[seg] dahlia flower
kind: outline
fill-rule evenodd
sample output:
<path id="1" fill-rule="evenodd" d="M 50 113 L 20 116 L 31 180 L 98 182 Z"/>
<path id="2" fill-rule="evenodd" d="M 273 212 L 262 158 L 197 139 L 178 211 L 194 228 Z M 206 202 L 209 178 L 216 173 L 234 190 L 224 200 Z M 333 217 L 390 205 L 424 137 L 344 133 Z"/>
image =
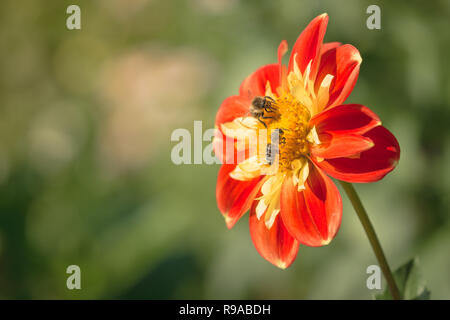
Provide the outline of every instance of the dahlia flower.
<path id="1" fill-rule="evenodd" d="M 397 140 L 382 124 L 378 116 L 366 106 L 358 104 L 343 104 L 352 91 L 358 76 L 362 59 L 357 49 L 352 45 L 335 42 L 323 43 L 328 20 L 327 14 L 322 14 L 311 21 L 294 44 L 287 67 L 282 64 L 282 57 L 287 51 L 287 41 L 282 41 L 278 49 L 278 62 L 262 66 L 244 80 L 239 89 L 239 94 L 226 98 L 218 110 L 215 123 L 217 129 L 213 145 L 216 156 L 223 162 L 218 174 L 216 193 L 218 206 L 225 219 L 227 227 L 231 228 L 250 209 L 249 225 L 251 237 L 257 250 L 263 258 L 283 269 L 291 265 L 297 254 L 300 244 L 308 246 L 322 246 L 328 244 L 336 235 L 341 223 L 342 211 L 342 201 L 338 189 L 330 177 L 348 182 L 373 182 L 381 179 L 395 167 L 399 159 L 400 149 Z M 262 111 L 263 115 L 259 118 L 250 112 L 256 98 L 265 100 L 269 107 Z M 277 157 L 267 157 L 273 142 L 277 143 Z M 256 148 L 250 148 L 248 144 L 257 137 Z M 274 141 L 273 132 L 279 133 L 279 137 Z"/>

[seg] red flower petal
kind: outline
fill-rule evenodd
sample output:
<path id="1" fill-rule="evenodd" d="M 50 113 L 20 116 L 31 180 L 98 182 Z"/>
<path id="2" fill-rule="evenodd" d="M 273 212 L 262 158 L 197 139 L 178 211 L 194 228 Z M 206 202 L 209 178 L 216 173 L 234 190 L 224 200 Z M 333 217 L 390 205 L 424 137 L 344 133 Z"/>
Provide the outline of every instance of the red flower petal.
<path id="1" fill-rule="evenodd" d="M 327 43 L 323 43 L 322 48 L 321 46 L 320 54 L 321 56 L 330 50 L 336 48 L 340 46 L 342 44 L 339 42 L 329 42 Z"/>
<path id="2" fill-rule="evenodd" d="M 260 189 L 262 180 L 262 176 L 249 181 L 241 181 L 230 178 L 230 172 L 234 170 L 235 165 L 224 164 L 221 167 L 218 174 L 216 189 L 216 196 L 219 209 L 222 213 L 224 215 L 227 227 L 231 229 L 234 225 L 249 209 L 256 195 Z"/>
<path id="3" fill-rule="evenodd" d="M 240 96 L 247 100 L 250 103 L 255 96 L 265 96 L 267 82 L 269 82 L 272 90 L 275 94 L 277 88 L 280 86 L 280 74 L 279 63 L 272 64 L 266 65 L 258 69 L 244 80 L 241 85 L 239 91 Z"/>
<path id="4" fill-rule="evenodd" d="M 342 134 L 336 133 L 324 133 L 319 135 L 320 145 L 313 145 L 311 149 L 311 153 L 313 156 L 327 159 L 345 157 L 351 156 L 360 153 L 369 149 L 374 146 L 374 144 L 371 139 L 357 134 L 350 134 L 346 133 Z"/>
<path id="5" fill-rule="evenodd" d="M 263 217 L 259 221 L 255 212 L 257 201 L 254 202 L 251 208 L 249 222 L 251 238 L 256 249 L 263 258 L 278 267 L 284 269 L 290 266 L 295 259 L 296 258 L 299 246 L 299 242 L 289 234 L 279 214 L 270 229 L 266 227 Z"/>
<path id="6" fill-rule="evenodd" d="M 305 190 L 298 192 L 297 187 L 292 185 L 292 177 L 287 178 L 283 184 L 281 195 L 281 216 L 285 224 L 288 231 L 302 244 L 310 246 L 322 246 L 328 244 L 335 236 L 340 226 L 342 215 L 342 201 L 338 190 L 333 181 L 311 163 L 310 164 L 310 173 L 305 186 Z"/>
<path id="7" fill-rule="evenodd" d="M 223 101 L 217 113 L 215 123 L 218 128 L 220 128 L 220 124 L 232 121 L 236 118 L 245 116 L 249 114 L 249 110 L 250 104 L 248 100 L 242 97 L 238 96 L 230 96 Z"/>
<path id="8" fill-rule="evenodd" d="M 280 44 L 278 48 L 277 54 L 278 58 L 278 64 L 281 69 L 282 61 L 282 57 L 284 56 L 288 49 L 288 45 L 286 40 L 283 40 Z"/>
<path id="9" fill-rule="evenodd" d="M 278 58 L 279 72 L 280 86 L 283 90 L 287 90 L 287 71 L 286 67 L 282 63 L 282 57 L 284 56 L 288 49 L 288 45 L 286 40 L 283 40 L 279 45 L 277 54 Z M 273 92 L 275 93 L 275 88 L 273 88 Z"/>
<path id="10" fill-rule="evenodd" d="M 334 178 L 349 182 L 372 182 L 380 180 L 388 173 L 393 170 L 399 160 L 400 154 L 400 148 L 396 139 L 392 133 L 382 126 L 377 126 L 363 135 L 372 140 L 375 145 L 370 149 L 361 153 L 358 157 L 329 159 L 319 162 L 316 161 L 318 166 L 324 170 L 328 174 Z"/>
<path id="11" fill-rule="evenodd" d="M 330 96 L 327 109 L 328 108 L 341 104 L 345 101 L 350 94 L 358 78 L 360 66 L 362 60 L 358 50 L 351 45 L 347 44 L 328 50 L 321 55 L 320 63 L 315 84 L 315 89 L 317 91 L 324 78 L 328 73 L 334 76 L 333 80 L 330 86 Z"/>
<path id="12" fill-rule="evenodd" d="M 288 70 L 291 71 L 294 67 L 294 56 L 300 70 L 303 74 L 309 63 L 312 61 L 310 75 L 310 79 L 314 79 L 318 70 L 320 59 L 320 52 L 328 21 L 328 14 L 322 14 L 311 21 L 309 24 L 300 35 L 293 47 L 290 58 Z"/>
<path id="13" fill-rule="evenodd" d="M 368 107 L 357 104 L 349 104 L 347 105 L 341 105 L 334 108 L 325 110 L 314 116 L 310 121 L 310 126 L 315 126 L 318 134 L 325 133 L 354 134 L 363 134 L 368 131 L 381 124 L 381 122 L 377 115 L 371 111 Z"/>
<path id="14" fill-rule="evenodd" d="M 234 164 L 239 163 L 243 159 L 247 159 L 249 154 L 249 150 L 247 144 L 245 147 L 247 148 L 239 149 L 237 147 L 237 139 L 232 138 L 227 136 L 220 130 L 216 128 L 213 143 L 213 148 L 215 156 L 220 160 L 222 164 Z"/>

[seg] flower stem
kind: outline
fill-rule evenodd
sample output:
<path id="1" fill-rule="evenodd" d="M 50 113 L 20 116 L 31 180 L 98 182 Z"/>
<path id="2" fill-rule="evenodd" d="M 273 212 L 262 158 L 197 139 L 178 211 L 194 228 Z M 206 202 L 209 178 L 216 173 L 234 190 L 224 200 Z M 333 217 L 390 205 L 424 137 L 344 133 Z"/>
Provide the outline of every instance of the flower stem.
<path id="1" fill-rule="evenodd" d="M 394 279 L 391 271 L 376 233 L 366 211 L 363 206 L 361 201 L 352 184 L 344 181 L 340 181 L 340 183 L 344 189 L 354 208 L 357 214 L 366 233 L 376 257 L 384 275 L 388 285 L 391 295 L 394 300 L 400 300 L 401 298 L 399 291 Z"/>

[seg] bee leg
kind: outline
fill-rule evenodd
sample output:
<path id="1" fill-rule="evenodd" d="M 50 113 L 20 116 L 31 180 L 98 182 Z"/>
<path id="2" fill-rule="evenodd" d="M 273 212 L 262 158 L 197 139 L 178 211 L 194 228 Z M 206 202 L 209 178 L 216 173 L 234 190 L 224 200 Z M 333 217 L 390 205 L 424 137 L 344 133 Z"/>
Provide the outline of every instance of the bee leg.
<path id="1" fill-rule="evenodd" d="M 261 117 L 257 117 L 257 120 L 264 125 L 264 126 L 267 130 L 267 126 L 265 122 L 261 120 Z M 263 116 L 262 118 L 264 118 Z"/>
<path id="2" fill-rule="evenodd" d="M 271 113 L 275 111 L 276 111 L 276 109 L 270 106 L 265 106 L 264 109 L 266 112 Z"/>
<path id="3" fill-rule="evenodd" d="M 273 97 L 267 96 L 263 97 L 267 99 L 268 99 L 274 102 L 276 101 L 272 98 Z"/>

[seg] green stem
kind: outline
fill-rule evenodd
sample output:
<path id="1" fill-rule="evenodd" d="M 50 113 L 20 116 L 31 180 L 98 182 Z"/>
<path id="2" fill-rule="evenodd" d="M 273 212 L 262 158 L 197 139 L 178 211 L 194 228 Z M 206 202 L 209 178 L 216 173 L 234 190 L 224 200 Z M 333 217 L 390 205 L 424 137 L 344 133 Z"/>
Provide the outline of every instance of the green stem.
<path id="1" fill-rule="evenodd" d="M 361 222 L 369 240 L 376 257 L 384 275 L 388 285 L 391 295 L 394 300 L 400 300 L 401 298 L 400 294 L 387 261 L 375 231 L 366 211 L 363 206 L 361 201 L 352 184 L 346 182 L 340 181 L 340 183 L 344 189 L 354 208 Z"/>

